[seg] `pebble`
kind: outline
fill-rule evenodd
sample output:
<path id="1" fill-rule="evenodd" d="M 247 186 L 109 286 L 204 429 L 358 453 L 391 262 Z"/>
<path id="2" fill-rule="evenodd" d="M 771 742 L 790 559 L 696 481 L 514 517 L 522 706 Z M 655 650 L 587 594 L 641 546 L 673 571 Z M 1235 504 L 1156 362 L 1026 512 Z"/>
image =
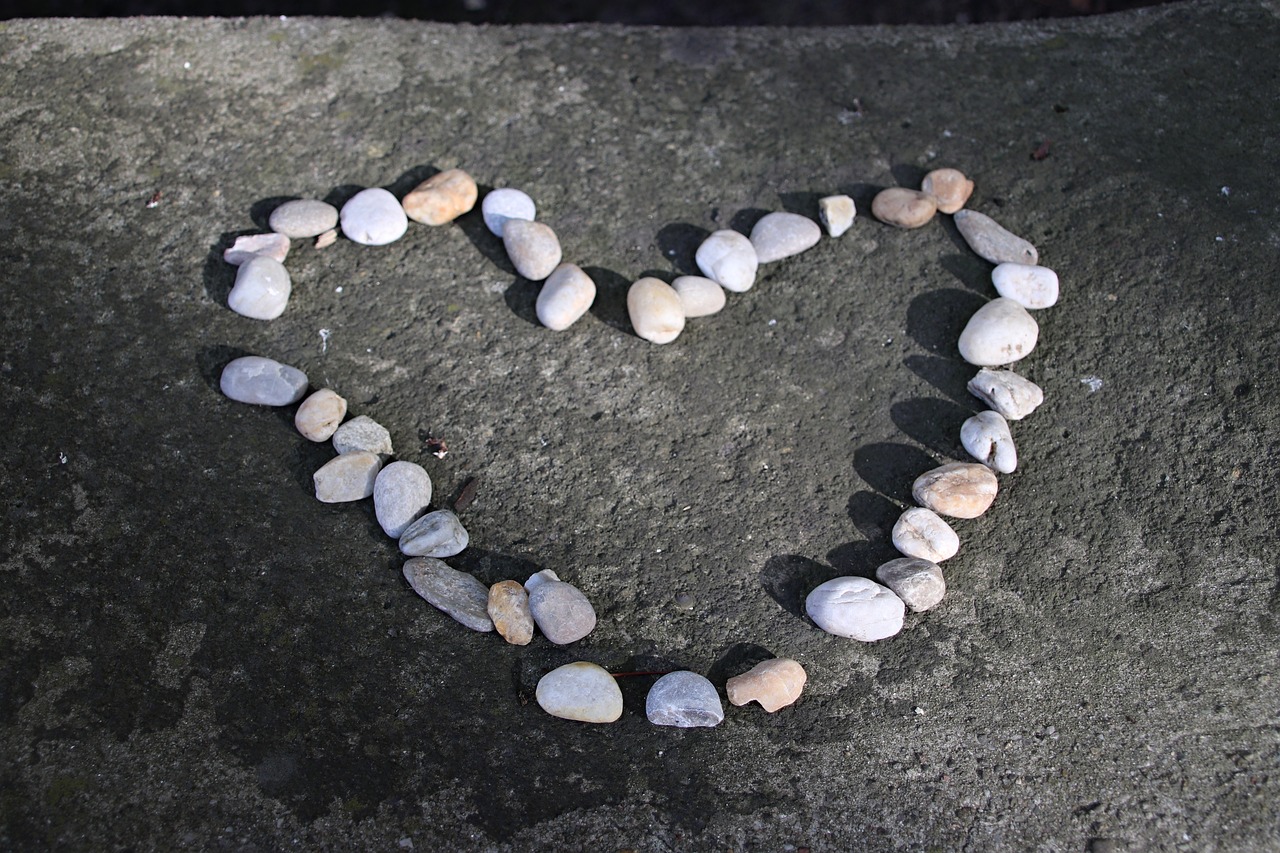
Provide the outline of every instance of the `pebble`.
<path id="1" fill-rule="evenodd" d="M 575 662 L 557 668 L 541 678 L 536 687 L 536 700 L 545 712 L 560 718 L 591 723 L 611 723 L 620 718 L 623 710 L 623 697 L 615 679 L 603 668 L 591 662 Z"/>
<path id="2" fill-rule="evenodd" d="M 239 266 L 256 257 L 269 257 L 283 264 L 290 249 L 290 242 L 287 236 L 274 233 L 238 236 L 232 246 L 224 251 L 224 260 L 230 264 Z"/>
<path id="3" fill-rule="evenodd" d="M 269 218 L 269 227 L 275 232 L 289 238 L 304 239 L 316 237 L 336 227 L 339 217 L 338 210 L 332 205 L 318 199 L 300 199 L 286 202 L 274 209 Z"/>
<path id="4" fill-rule="evenodd" d="M 427 471 L 415 462 L 400 460 L 387 465 L 378 474 L 373 493 L 376 519 L 389 537 L 399 539 L 412 523 L 426 511 L 432 497 L 432 483 Z"/>
<path id="5" fill-rule="evenodd" d="M 939 212 L 946 214 L 953 214 L 962 209 L 974 191 L 974 183 L 958 170 L 950 168 L 944 168 L 931 171 L 922 180 L 921 191 L 935 200 Z"/>
<path id="6" fill-rule="evenodd" d="M 741 706 L 753 701 L 758 702 L 767 712 L 772 713 L 792 704 L 798 699 L 807 681 L 807 675 L 803 667 L 796 661 L 785 658 L 778 658 L 759 663 L 747 672 L 728 679 L 725 686 L 728 699 L 734 706 Z"/>
<path id="7" fill-rule="evenodd" d="M 998 297 L 980 308 L 970 319 L 961 333 L 958 343 L 959 352 L 966 361 L 977 366 L 997 366 L 1018 361 L 1030 354 L 1038 339 L 1038 324 L 1026 309 L 1016 301 L 1003 297 Z"/>
<path id="8" fill-rule="evenodd" d="M 528 593 L 518 581 L 506 580 L 493 585 L 488 591 L 487 613 L 497 631 L 509 644 L 526 645 L 531 641 L 535 625 L 529 606 Z"/>
<path id="9" fill-rule="evenodd" d="M 596 615 L 592 606 L 584 594 L 572 585 L 556 579 L 538 584 L 529 591 L 531 612 L 538 628 L 549 641 L 557 645 L 566 645 L 587 636 L 596 625 Z"/>
<path id="10" fill-rule="evenodd" d="M 961 442 L 966 451 L 980 462 L 1001 473 L 1011 473 L 1016 470 L 1017 464 L 1016 450 L 1008 424 L 1004 417 L 995 411 L 984 411 L 966 420 L 961 427 Z"/>
<path id="11" fill-rule="evenodd" d="M 771 212 L 762 217 L 751 230 L 750 241 L 756 253 L 758 263 L 768 263 L 798 254 L 814 246 L 820 241 L 822 232 L 818 225 L 808 217 L 788 212 Z"/>
<path id="12" fill-rule="evenodd" d="M 1020 420 L 1033 412 L 1044 400 L 1043 390 L 1033 382 L 1009 370 L 994 371 L 984 368 L 968 382 L 967 387 L 970 392 L 1008 420 Z"/>
<path id="13" fill-rule="evenodd" d="M 317 249 L 322 249 L 334 244 L 337 240 L 338 230 L 336 229 L 330 229 L 317 236 L 313 247 Z"/>
<path id="14" fill-rule="evenodd" d="M 316 499 L 326 503 L 337 503 L 361 500 L 374 494 L 375 484 L 382 462 L 378 454 L 362 451 L 356 451 L 335 457 L 315 472 L 313 477 Z"/>
<path id="15" fill-rule="evenodd" d="M 724 721 L 724 711 L 718 694 L 713 684 L 702 675 L 689 671 L 676 671 L 664 675 L 653 684 L 646 698 L 646 716 L 652 724 L 682 728 L 713 727 Z"/>
<path id="16" fill-rule="evenodd" d="M 358 416 L 338 427 L 333 436 L 333 445 L 336 452 L 342 454 L 358 451 L 368 451 L 384 456 L 389 456 L 394 454 L 389 430 L 367 416 Z"/>
<path id="17" fill-rule="evenodd" d="M 1034 265 L 1038 263 L 1038 251 L 1031 243 L 1011 233 L 986 215 L 970 210 L 959 210 L 954 217 L 954 221 L 961 235 L 975 253 L 992 263 L 999 264 L 1007 262 Z"/>
<path id="18" fill-rule="evenodd" d="M 562 252 L 558 239 L 550 227 L 542 223 L 517 219 L 511 219 L 505 223 L 503 231 L 503 242 L 509 257 L 518 274 L 531 281 L 540 281 L 547 278 L 561 262 Z"/>
<path id="19" fill-rule="evenodd" d="M 846 195 L 827 196 L 819 200 L 819 216 L 830 237 L 839 237 L 851 227 L 856 217 L 856 206 L 853 199 Z"/>
<path id="20" fill-rule="evenodd" d="M 679 336 L 685 325 L 685 314 L 679 293 L 671 286 L 657 278 L 645 277 L 634 282 L 629 289 L 627 296 L 627 306 L 632 325 L 637 335 L 654 343 L 661 344 L 669 343 Z"/>
<path id="21" fill-rule="evenodd" d="M 431 226 L 443 225 L 472 210 L 478 197 L 478 188 L 473 178 L 463 170 L 455 168 L 443 171 L 427 179 L 406 195 L 401 203 L 406 215 L 414 221 Z"/>
<path id="22" fill-rule="evenodd" d="M 220 390 L 228 397 L 239 402 L 261 405 L 276 406 L 290 405 L 301 399 L 308 386 L 307 377 L 302 371 L 268 358 L 257 356 L 244 356 L 233 360 L 224 367 L 220 379 Z"/>
<path id="23" fill-rule="evenodd" d="M 914 499 L 923 506 L 941 515 L 956 518 L 975 518 L 983 514 L 993 502 L 998 490 L 998 482 L 994 473 L 984 465 L 973 463 L 949 463 L 924 473 L 913 482 L 912 492 Z"/>
<path id="24" fill-rule="evenodd" d="M 749 239 L 735 230 L 719 230 L 708 236 L 695 252 L 695 262 L 705 276 L 717 282 L 730 291 L 745 292 L 753 286 L 759 262 L 754 247 Z"/>
<path id="25" fill-rule="evenodd" d="M 505 223 L 510 220 L 533 221 L 536 215 L 536 208 L 532 199 L 524 192 L 511 188 L 494 189 L 486 195 L 482 203 L 482 216 L 488 230 L 499 238 L 503 238 Z"/>
<path id="26" fill-rule="evenodd" d="M 324 442 L 331 438 L 347 413 L 347 401 L 331 389 L 326 388 L 314 392 L 303 401 L 295 414 L 294 423 L 299 433 L 312 442 Z"/>
<path id="27" fill-rule="evenodd" d="M 1028 309 L 1040 309 L 1050 307 L 1057 303 L 1059 292 L 1059 280 L 1057 274 L 1051 269 L 1036 265 L 1005 262 L 995 267 L 992 272 L 992 281 L 1000 296 L 1012 299 Z"/>
<path id="28" fill-rule="evenodd" d="M 881 191 L 874 198 L 872 204 L 872 214 L 883 223 L 906 229 L 918 228 L 928 223 L 936 213 L 937 203 L 932 197 L 922 192 L 899 187 L 893 187 Z"/>
<path id="29" fill-rule="evenodd" d="M 471 575 L 454 569 L 440 560 L 426 557 L 414 557 L 405 562 L 402 573 L 416 593 L 463 625 L 476 631 L 489 632 L 495 629 L 487 611 L 489 592 L 487 587 Z"/>
<path id="30" fill-rule="evenodd" d="M 544 326 L 555 331 L 564 331 L 585 314 L 594 302 L 597 292 L 596 284 L 579 266 L 569 263 L 562 263 L 553 271 L 544 284 L 536 300 L 536 315 Z"/>
<path id="31" fill-rule="evenodd" d="M 724 287 L 711 279 L 700 276 L 679 276 L 670 284 L 678 295 L 685 318 L 693 318 L 711 315 L 721 311 L 727 302 Z"/>
<path id="32" fill-rule="evenodd" d="M 958 536 L 948 523 L 933 511 L 922 507 L 912 507 L 903 512 L 892 529 L 892 542 L 899 552 L 908 557 L 914 557 L 937 563 L 950 559 L 958 552 L 960 543 Z"/>
<path id="33" fill-rule="evenodd" d="M 888 587 L 914 612 L 928 611 L 943 600 L 946 590 L 945 582 L 941 569 L 937 564 L 921 558 L 903 557 L 885 563 L 876 569 L 876 578 Z"/>
<path id="34" fill-rule="evenodd" d="M 341 230 L 348 239 L 364 245 L 384 245 L 396 241 L 407 232 L 408 220 L 403 208 L 392 193 L 382 188 L 369 188 L 359 192 L 344 204 L 340 213 Z"/>
<path id="35" fill-rule="evenodd" d="M 540 585 L 550 581 L 560 581 L 557 573 L 550 569 L 544 569 L 530 576 L 526 581 L 524 585 L 527 592 L 531 594 Z"/>
<path id="36" fill-rule="evenodd" d="M 239 266 L 234 284 L 228 296 L 228 306 L 240 315 L 259 320 L 272 320 L 278 318 L 286 308 L 291 290 L 290 276 L 281 262 L 266 256 L 257 256 Z"/>
<path id="37" fill-rule="evenodd" d="M 456 514 L 451 511 L 442 509 L 428 513 L 412 522 L 400 535 L 398 546 L 401 552 L 408 556 L 422 556 L 440 558 L 453 556 L 462 552 L 469 543 L 469 535 Z"/>
<path id="38" fill-rule="evenodd" d="M 902 629 L 906 606 L 892 591 L 868 579 L 859 577 L 840 577 L 819 585 L 806 597 L 806 612 L 819 628 L 829 633 L 866 642 L 871 642 L 893 636 Z"/>

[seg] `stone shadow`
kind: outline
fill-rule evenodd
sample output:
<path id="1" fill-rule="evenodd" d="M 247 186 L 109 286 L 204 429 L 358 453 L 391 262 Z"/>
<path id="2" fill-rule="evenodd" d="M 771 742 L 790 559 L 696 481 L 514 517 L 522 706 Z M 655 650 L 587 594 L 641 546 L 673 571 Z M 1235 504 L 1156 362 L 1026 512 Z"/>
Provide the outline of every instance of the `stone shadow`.
<path id="1" fill-rule="evenodd" d="M 861 182 L 841 185 L 837 194 L 847 195 L 854 200 L 857 216 L 871 217 L 871 205 L 875 195 L 882 190 L 883 186 Z"/>
<path id="2" fill-rule="evenodd" d="M 771 211 L 758 208 L 745 208 L 735 212 L 730 221 L 730 228 L 741 233 L 745 236 L 750 236 L 751 230 L 757 222 Z"/>
<path id="3" fill-rule="evenodd" d="M 918 191 L 925 176 L 929 170 L 913 164 L 899 163 L 891 166 L 890 171 L 899 187 Z"/>
<path id="4" fill-rule="evenodd" d="M 956 344 L 962 331 L 970 318 L 987 300 L 970 291 L 949 288 L 931 291 L 916 296 L 910 303 L 907 314 L 907 332 L 914 340 L 931 353 L 958 356 Z"/>
<path id="5" fill-rule="evenodd" d="M 789 212 L 804 216 L 819 223 L 819 201 L 832 193 L 804 192 L 785 192 L 779 194 L 783 210 Z"/>
<path id="6" fill-rule="evenodd" d="M 797 555 L 781 555 L 768 558 L 760 574 L 761 586 L 786 612 L 805 620 L 804 599 L 815 586 L 840 575 L 833 568 L 806 557 Z"/>
<path id="7" fill-rule="evenodd" d="M 950 359 L 937 356 L 911 355 L 902 360 L 905 366 L 959 405 L 973 407 L 975 398 L 967 391 L 967 382 L 977 373 L 977 368 L 959 359 Z"/>
<path id="8" fill-rule="evenodd" d="M 884 442 L 862 446 L 854 452 L 854 466 L 861 479 L 877 492 L 890 500 L 904 505 L 912 503 L 911 486 L 915 479 L 924 472 L 939 465 L 936 460 L 919 448 L 903 444 Z"/>
<path id="9" fill-rule="evenodd" d="M 626 305 L 626 296 L 632 281 L 613 270 L 602 267 L 584 267 L 584 272 L 595 282 L 597 290 L 596 297 L 590 309 L 590 313 L 603 323 L 615 329 L 634 335 Z"/>
<path id="10" fill-rule="evenodd" d="M 290 201 L 297 200 L 302 197 L 295 195 L 288 196 L 274 196 L 261 199 L 253 203 L 249 210 L 250 218 L 259 231 L 270 232 L 269 220 L 270 214 L 279 206 Z"/>
<path id="11" fill-rule="evenodd" d="M 711 233 L 705 229 L 688 223 L 670 223 L 658 231 L 657 244 L 663 256 L 669 260 L 674 268 L 683 275 L 704 275 L 697 266 L 695 259 L 696 250 Z"/>
<path id="12" fill-rule="evenodd" d="M 894 403 L 890 410 L 892 420 L 904 433 L 936 453 L 954 460 L 968 457 L 959 442 L 960 427 L 973 412 L 955 403 L 938 398 L 916 398 Z"/>
<path id="13" fill-rule="evenodd" d="M 706 677 L 719 688 L 723 688 L 724 682 L 729 678 L 742 674 L 761 662 L 779 657 L 765 647 L 753 643 L 739 642 L 726 649 L 707 671 Z"/>
<path id="14" fill-rule="evenodd" d="M 960 281 L 967 289 L 986 297 L 993 297 L 990 273 L 992 269 L 991 264 L 971 253 L 963 254 L 945 254 L 941 260 L 942 267 Z M 949 226 L 954 230 L 954 225 Z"/>

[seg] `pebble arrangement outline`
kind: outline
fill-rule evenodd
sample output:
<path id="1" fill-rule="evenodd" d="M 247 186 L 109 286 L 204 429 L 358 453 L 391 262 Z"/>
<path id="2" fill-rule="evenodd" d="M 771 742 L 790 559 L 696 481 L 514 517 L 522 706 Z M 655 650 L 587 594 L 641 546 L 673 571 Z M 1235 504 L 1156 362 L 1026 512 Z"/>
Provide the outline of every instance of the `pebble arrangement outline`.
<path id="1" fill-rule="evenodd" d="M 970 249 L 995 265 L 991 278 L 998 296 L 974 312 L 957 342 L 962 358 L 980 368 L 967 389 L 990 407 L 968 419 L 961 428 L 961 445 L 977 462 L 950 462 L 919 475 L 911 491 L 918 506 L 905 509 L 892 531 L 892 542 L 903 556 L 877 567 L 875 579 L 848 576 L 831 579 L 808 592 L 804 610 L 816 626 L 830 634 L 872 643 L 901 632 L 906 611 L 925 612 L 942 602 L 947 588 L 940 564 L 959 552 L 959 536 L 942 517 L 975 518 L 989 509 L 998 491 L 998 474 L 1016 471 L 1017 455 L 1008 421 L 1027 417 L 1043 400 L 1043 390 L 1007 367 L 1031 353 L 1038 340 L 1038 325 L 1029 312 L 1055 305 L 1060 287 L 1056 273 L 1039 265 L 1038 249 L 985 215 L 965 208 L 975 186 L 961 171 L 944 167 L 927 173 L 918 191 L 894 186 L 875 195 L 871 213 L 881 222 L 904 229 L 921 228 L 939 213 L 950 214 Z M 536 628 L 554 645 L 570 645 L 593 631 L 597 617 L 585 594 L 546 569 L 522 583 L 507 579 L 489 587 L 442 561 L 465 550 L 470 538 L 455 511 L 430 510 L 433 484 L 419 464 L 393 458 L 389 431 L 365 415 L 346 420 L 347 401 L 327 387 L 304 398 L 310 383 L 301 371 L 261 356 L 244 356 L 225 365 L 220 384 L 224 395 L 241 402 L 275 406 L 298 404 L 294 426 L 311 442 L 332 441 L 337 455 L 314 473 L 316 497 L 323 502 L 347 502 L 373 497 L 377 521 L 408 558 L 402 572 L 416 594 L 476 632 L 497 631 L 509 644 L 529 644 Z M 239 268 L 227 302 L 231 309 L 252 319 L 271 320 L 284 314 L 292 282 L 283 264 L 293 239 L 314 239 L 317 249 L 333 244 L 339 230 L 354 243 L 385 246 L 407 233 L 409 219 L 432 226 L 446 225 L 474 208 L 480 193 L 470 174 L 452 168 L 429 178 L 400 200 L 381 187 L 361 190 L 339 209 L 313 198 L 286 202 L 271 212 L 269 233 L 239 237 L 223 258 Z M 822 231 L 813 219 L 795 213 L 771 212 L 757 221 L 749 237 L 729 229 L 713 232 L 697 247 L 695 262 L 704 276 L 678 276 L 671 284 L 650 276 L 633 282 L 626 298 L 635 334 L 659 345 L 680 335 L 687 319 L 715 314 L 726 305 L 725 293 L 751 289 L 759 266 L 806 251 L 821 241 Z M 503 244 L 519 276 L 544 283 L 535 304 L 538 320 L 552 331 L 564 331 L 586 313 L 596 298 L 595 284 L 579 266 L 563 262 L 559 241 L 551 227 L 536 220 L 536 205 L 528 195 L 512 187 L 486 193 L 481 206 L 485 225 Z M 593 662 L 577 661 L 544 674 L 536 688 L 537 703 L 553 716 L 586 722 L 613 723 L 624 711 L 615 676 Z M 679 670 L 661 675 L 648 692 L 645 715 L 655 724 L 682 727 L 717 726 L 725 717 L 716 687 L 701 674 Z M 797 701 L 808 678 L 801 664 L 788 658 L 774 658 L 726 681 L 725 691 L 733 706 L 756 701 L 770 714 Z M 853 225 L 857 211 L 852 198 L 836 194 L 819 200 L 817 221 L 836 239 Z"/>

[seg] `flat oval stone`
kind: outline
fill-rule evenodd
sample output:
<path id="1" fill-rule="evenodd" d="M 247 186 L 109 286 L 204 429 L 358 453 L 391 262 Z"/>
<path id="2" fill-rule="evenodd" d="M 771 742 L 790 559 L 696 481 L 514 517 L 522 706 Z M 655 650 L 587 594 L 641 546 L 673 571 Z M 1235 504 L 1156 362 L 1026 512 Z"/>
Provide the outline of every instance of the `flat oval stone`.
<path id="1" fill-rule="evenodd" d="M 338 224 L 339 212 L 334 206 L 318 199 L 299 199 L 286 202 L 273 210 L 269 219 L 269 227 L 275 232 L 292 239 L 306 239 L 318 236 L 334 228 Z"/>
<path id="2" fill-rule="evenodd" d="M 718 694 L 713 684 L 702 675 L 689 671 L 676 671 L 664 675 L 653 684 L 646 698 L 646 716 L 652 724 L 684 728 L 698 727 L 714 727 L 723 721 L 724 711 Z"/>
<path id="3" fill-rule="evenodd" d="M 518 274 L 532 281 L 540 281 L 548 277 L 561 262 L 562 254 L 561 247 L 553 229 L 542 223 L 511 218 L 504 224 L 503 241 L 509 257 Z"/>
<path id="4" fill-rule="evenodd" d="M 274 233 L 249 235 L 237 237 L 232 247 L 224 250 L 224 260 L 233 265 L 239 266 L 256 257 L 269 257 L 283 264 L 290 249 L 290 241 L 286 236 Z"/>
<path id="5" fill-rule="evenodd" d="M 986 466 L 975 463 L 949 463 L 924 473 L 914 481 L 912 491 L 914 499 L 923 506 L 941 515 L 956 518 L 975 518 L 983 514 L 993 502 L 998 490 L 998 481 L 994 473 Z"/>
<path id="6" fill-rule="evenodd" d="M 348 239 L 364 245 L 384 245 L 396 241 L 407 232 L 408 219 L 402 206 L 392 193 L 382 188 L 369 188 L 359 192 L 344 204 L 340 213 L 341 230 Z"/>
<path id="7" fill-rule="evenodd" d="M 309 440 L 315 442 L 321 442 L 329 440 L 342 422 L 347 410 L 347 401 L 331 389 L 325 388 L 312 393 L 302 403 L 295 414 L 294 423 L 299 433 Z"/>
<path id="8" fill-rule="evenodd" d="M 1030 414 L 1043 402 L 1044 396 L 1042 389 L 1033 382 L 1009 370 L 994 371 L 984 368 L 967 383 L 968 391 L 1009 420 L 1019 420 Z"/>
<path id="9" fill-rule="evenodd" d="M 1016 263 L 1001 263 L 992 270 L 992 281 L 1000 296 L 1012 299 L 1028 309 L 1040 309 L 1050 307 L 1057 303 L 1059 292 L 1059 278 L 1053 270 L 1042 266 Z"/>
<path id="10" fill-rule="evenodd" d="M 661 344 L 669 343 L 679 336 L 685 325 L 685 315 L 679 294 L 669 285 L 657 278 L 644 277 L 631 284 L 627 297 L 627 306 L 632 325 L 637 335 L 654 343 Z"/>
<path id="11" fill-rule="evenodd" d="M 915 557 L 937 563 L 953 557 L 959 550 L 959 538 L 950 525 L 933 511 L 922 507 L 912 507 L 903 512 L 892 530 L 892 542 L 899 552 L 909 557 Z"/>
<path id="12" fill-rule="evenodd" d="M 1011 299 L 1000 297 L 987 303 L 972 316 L 959 336 L 958 349 L 963 358 L 970 363 L 979 366 L 997 366 L 1018 361 L 1030 354 L 1038 340 L 1038 324 L 1024 307 Z"/>
<path id="13" fill-rule="evenodd" d="M 504 238 L 504 225 L 509 220 L 531 221 L 535 219 L 536 209 L 534 202 L 525 192 L 511 188 L 500 188 L 491 191 L 486 195 L 482 203 L 482 216 L 486 226 L 491 233 L 500 238 Z"/>
<path id="14" fill-rule="evenodd" d="M 414 557 L 404 563 L 403 573 L 413 590 L 431 604 L 465 626 L 479 632 L 489 632 L 494 630 L 494 626 L 487 613 L 488 597 L 488 587 L 471 575 L 454 569 L 438 559 L 423 557 Z"/>
<path id="15" fill-rule="evenodd" d="M 432 497 L 432 483 L 428 473 L 422 466 L 409 461 L 399 460 L 389 464 L 378 473 L 373 493 L 376 518 L 386 534 L 398 540 L 408 527 L 426 511 Z"/>
<path id="16" fill-rule="evenodd" d="M 538 628 L 549 641 L 557 645 L 565 645 L 576 641 L 588 635 L 596 625 L 596 615 L 592 606 L 584 594 L 572 585 L 556 579 L 539 584 L 529 590 L 531 611 Z"/>
<path id="17" fill-rule="evenodd" d="M 762 217 L 751 230 L 750 241 L 755 249 L 758 263 L 768 263 L 798 254 L 816 245 L 821 239 L 821 230 L 817 224 L 807 217 L 788 212 L 771 212 Z"/>
<path id="18" fill-rule="evenodd" d="M 961 235 L 975 253 L 992 263 L 999 264 L 1008 262 L 1033 265 L 1038 263 L 1038 251 L 1031 243 L 1011 233 L 986 215 L 970 210 L 959 210 L 954 216 L 954 221 Z"/>
<path id="19" fill-rule="evenodd" d="M 544 569 L 530 576 L 524 584 L 526 591 L 531 594 L 534 590 L 538 586 L 549 581 L 560 581 L 557 573 L 550 569 Z"/>
<path id="20" fill-rule="evenodd" d="M 922 192 L 900 187 L 893 187 L 880 191 L 872 201 L 872 214 L 880 221 L 899 228 L 912 229 L 921 227 L 929 222 L 936 213 L 937 203 L 932 197 Z"/>
<path id="21" fill-rule="evenodd" d="M 726 683 L 726 692 L 730 702 L 737 707 L 753 701 L 758 702 L 767 712 L 772 713 L 792 704 L 798 699 L 807 681 L 807 675 L 803 667 L 796 661 L 784 657 L 761 662 L 745 673 L 728 679 Z"/>
<path id="22" fill-rule="evenodd" d="M 832 634 L 866 642 L 871 642 L 893 636 L 901 630 L 905 613 L 905 604 L 892 591 L 868 579 L 859 577 L 840 577 L 819 585 L 806 597 L 806 612 L 819 628 Z"/>
<path id="23" fill-rule="evenodd" d="M 291 280 L 286 268 L 277 260 L 264 256 L 257 256 L 239 266 L 234 284 L 228 296 L 228 306 L 240 315 L 259 320 L 272 320 L 278 318 L 286 308 L 291 290 Z"/>
<path id="24" fill-rule="evenodd" d="M 388 430 L 367 416 L 359 416 L 338 426 L 333 436 L 333 445 L 336 452 L 342 454 L 357 451 L 366 451 L 385 456 L 393 455 L 392 441 Z"/>
<path id="25" fill-rule="evenodd" d="M 414 221 L 431 226 L 443 225 L 470 211 L 474 206 L 478 196 L 478 188 L 473 178 L 462 169 L 450 169 L 434 175 L 423 182 L 405 196 L 401 203 L 407 216 Z"/>
<path id="26" fill-rule="evenodd" d="M 846 195 L 827 196 L 819 200 L 819 217 L 829 236 L 834 237 L 839 237 L 851 227 L 856 217 L 856 206 L 854 200 Z"/>
<path id="27" fill-rule="evenodd" d="M 1010 429 L 1005 418 L 995 411 L 984 411 L 966 420 L 961 427 L 961 442 L 966 451 L 980 462 L 1001 473 L 1012 473 L 1017 468 L 1017 455 Z"/>
<path id="28" fill-rule="evenodd" d="M 529 607 L 528 594 L 523 585 L 513 580 L 505 580 L 491 586 L 488 593 L 487 612 L 497 631 L 509 644 L 526 645 L 531 641 L 535 624 Z"/>
<path id="29" fill-rule="evenodd" d="M 307 376 L 301 371 L 268 358 L 257 356 L 245 356 L 233 360 L 224 367 L 220 379 L 220 389 L 228 398 L 241 402 L 259 405 L 280 406 L 289 405 L 301 399 L 308 386 Z"/>
<path id="30" fill-rule="evenodd" d="M 753 286 L 759 263 L 754 247 L 749 239 L 734 230 L 718 230 L 707 237 L 695 252 L 695 262 L 704 275 L 722 285 L 725 289 L 736 292 L 745 292 Z"/>
<path id="31" fill-rule="evenodd" d="M 326 503 L 337 503 L 361 500 L 374 494 L 375 482 L 383 462 L 377 454 L 361 451 L 336 456 L 314 473 L 313 480 L 317 499 Z"/>
<path id="32" fill-rule="evenodd" d="M 548 277 L 537 298 L 535 308 L 538 319 L 544 326 L 555 331 L 564 331 L 585 314 L 594 302 L 597 291 L 595 283 L 580 267 L 570 263 L 561 263 Z"/>
<path id="33" fill-rule="evenodd" d="M 623 699 L 621 691 L 612 675 L 596 664 L 587 662 L 576 662 L 559 667 L 539 679 L 535 693 L 538 704 L 548 713 L 559 718 L 590 723 L 611 723 L 620 718 L 623 710 Z"/>
<path id="34" fill-rule="evenodd" d="M 442 509 L 428 513 L 412 522 L 402 533 L 399 540 L 399 548 L 402 553 L 409 556 L 422 556 L 440 558 L 452 556 L 462 552 L 469 543 L 469 535 L 456 514 L 451 511 Z"/>
<path id="35" fill-rule="evenodd" d="M 974 189 L 974 183 L 958 170 L 951 168 L 944 168 L 931 171 L 922 180 L 921 191 L 935 200 L 939 212 L 946 214 L 953 214 L 960 210 L 970 198 Z"/>
<path id="36" fill-rule="evenodd" d="M 684 316 L 690 318 L 712 315 L 722 310 L 726 303 L 725 289 L 718 283 L 711 279 L 700 276 L 679 276 L 670 284 L 679 297 Z"/>
<path id="37" fill-rule="evenodd" d="M 936 606 L 944 598 L 946 589 L 945 581 L 940 567 L 934 563 L 920 558 L 902 557 L 885 563 L 876 569 L 876 578 L 887 586 L 914 612 L 926 611 Z"/>

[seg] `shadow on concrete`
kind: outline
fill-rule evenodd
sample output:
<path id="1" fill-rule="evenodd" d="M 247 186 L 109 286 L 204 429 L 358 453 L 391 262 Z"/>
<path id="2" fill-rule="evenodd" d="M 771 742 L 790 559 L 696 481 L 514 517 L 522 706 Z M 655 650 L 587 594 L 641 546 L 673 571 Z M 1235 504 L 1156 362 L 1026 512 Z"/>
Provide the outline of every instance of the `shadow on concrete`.
<path id="1" fill-rule="evenodd" d="M 814 587 L 839 575 L 833 568 L 806 557 L 798 555 L 781 555 L 769 558 L 760 572 L 760 582 L 767 594 L 772 598 L 787 612 L 798 618 L 807 619 L 804 608 L 804 599 Z"/>
<path id="2" fill-rule="evenodd" d="M 990 274 L 993 265 L 967 251 L 963 253 L 944 255 L 941 260 L 942 267 L 968 289 L 985 297 L 994 296 Z M 959 235 L 949 217 L 943 217 L 946 221 L 943 228 L 953 232 L 963 246 L 963 239 Z"/>
<path id="3" fill-rule="evenodd" d="M 969 319 L 987 300 L 969 291 L 951 288 L 929 291 L 914 298 L 910 303 L 907 314 L 907 333 L 918 343 L 930 352 L 945 355 L 956 354 L 956 343 Z"/>
<path id="4" fill-rule="evenodd" d="M 976 399 L 967 391 L 967 383 L 978 370 L 959 359 L 915 354 L 905 357 L 903 362 L 906 367 L 953 401 L 962 406 L 968 406 L 971 411 L 976 411 Z"/>
<path id="5" fill-rule="evenodd" d="M 664 257 L 669 259 L 673 267 L 683 275 L 703 275 L 695 261 L 696 250 L 711 233 L 705 229 L 688 223 L 671 223 L 659 230 L 656 238 L 659 249 Z"/>
<path id="6" fill-rule="evenodd" d="M 706 674 L 707 678 L 718 687 L 722 687 L 727 679 L 744 673 L 759 663 L 776 658 L 776 654 L 764 647 L 754 643 L 738 642 L 726 649 L 711 666 Z"/>
<path id="7" fill-rule="evenodd" d="M 890 408 L 891 418 L 901 431 L 940 456 L 948 457 L 952 460 L 968 458 L 959 443 L 960 428 L 965 420 L 972 415 L 972 411 L 950 401 L 938 398 L 916 398 L 908 400 L 896 402 Z"/>
<path id="8" fill-rule="evenodd" d="M 928 470 L 937 466 L 938 462 L 919 448 L 903 444 L 885 442 L 866 445 L 857 449 L 854 454 L 854 466 L 861 479 L 877 492 L 892 501 L 904 504 L 912 503 L 911 485 L 918 476 Z"/>
<path id="9" fill-rule="evenodd" d="M 610 269 L 592 266 L 583 268 L 585 272 L 597 286 L 597 294 L 589 312 L 603 323 L 615 329 L 634 335 L 626 305 L 627 292 L 632 282 L 624 276 Z"/>
<path id="10" fill-rule="evenodd" d="M 231 310 L 228 306 L 228 298 L 235 281 L 239 267 L 226 262 L 223 257 L 225 250 L 230 248 L 238 237 L 261 233 L 256 229 L 223 232 L 211 246 L 202 270 L 202 279 L 206 294 L 214 304 L 225 310 Z"/>

